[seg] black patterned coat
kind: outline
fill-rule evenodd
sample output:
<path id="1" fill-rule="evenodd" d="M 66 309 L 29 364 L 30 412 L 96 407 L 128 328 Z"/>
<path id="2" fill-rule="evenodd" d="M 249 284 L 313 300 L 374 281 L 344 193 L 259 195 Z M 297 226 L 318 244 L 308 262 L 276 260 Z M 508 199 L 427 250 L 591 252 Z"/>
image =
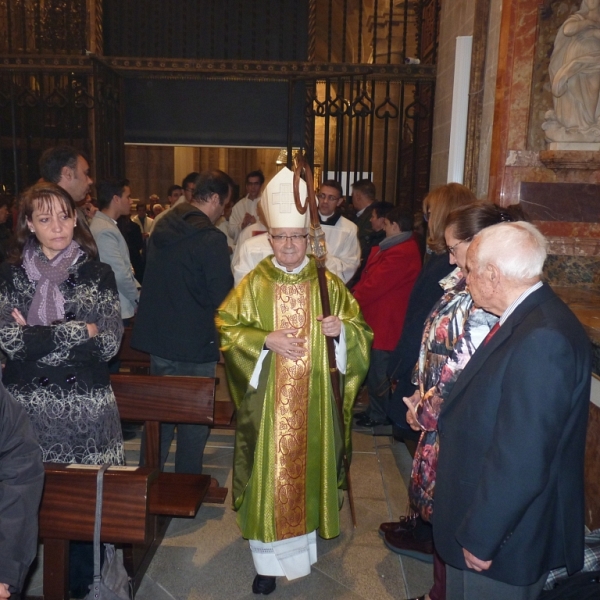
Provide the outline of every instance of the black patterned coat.
<path id="1" fill-rule="evenodd" d="M 4 384 L 27 412 L 41 447 L 44 461 L 63 463 L 99 464 L 105 463 L 118 464 L 124 463 L 123 444 L 118 411 L 110 383 L 107 363 L 118 351 L 123 331 L 118 294 L 113 272 L 108 265 L 81 256 L 69 269 L 70 275 L 59 287 L 65 299 L 65 320 L 48 326 L 19 326 L 10 314 L 16 307 L 26 319 L 35 291 L 35 282 L 30 281 L 23 267 L 6 264 L 0 265 L 0 346 L 8 357 L 3 376 Z M 99 335 L 89 338 L 87 323 L 96 323 Z"/>

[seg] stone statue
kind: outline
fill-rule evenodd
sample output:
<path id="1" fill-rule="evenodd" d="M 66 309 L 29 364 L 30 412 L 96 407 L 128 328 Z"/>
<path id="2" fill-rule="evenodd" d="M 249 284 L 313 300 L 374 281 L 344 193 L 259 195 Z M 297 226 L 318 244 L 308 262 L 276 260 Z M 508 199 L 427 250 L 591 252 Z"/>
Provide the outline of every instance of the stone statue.
<path id="1" fill-rule="evenodd" d="M 554 108 L 546 113 L 546 121 L 542 126 L 546 133 L 546 139 L 552 142 L 600 143 L 600 0 L 583 0 L 579 11 L 568 17 L 559 30 L 555 40 L 554 47 L 549 66 L 549 72 L 552 89 Z"/>

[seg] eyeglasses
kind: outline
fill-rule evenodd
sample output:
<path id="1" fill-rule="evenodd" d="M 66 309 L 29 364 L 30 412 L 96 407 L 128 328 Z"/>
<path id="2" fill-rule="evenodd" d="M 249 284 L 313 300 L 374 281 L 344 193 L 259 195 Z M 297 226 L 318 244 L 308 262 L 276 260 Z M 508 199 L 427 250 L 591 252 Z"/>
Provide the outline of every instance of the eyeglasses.
<path id="1" fill-rule="evenodd" d="M 336 197 L 332 195 L 328 195 L 323 193 L 319 193 L 318 195 L 317 193 L 317 197 L 320 201 L 327 200 L 336 202 L 340 200 L 341 196 Z"/>
<path id="2" fill-rule="evenodd" d="M 450 254 L 454 256 L 455 256 L 455 251 L 457 247 L 461 244 L 465 242 L 469 242 L 471 240 L 462 240 L 451 246 L 447 246 L 447 249 Z"/>
<path id="3" fill-rule="evenodd" d="M 307 238 L 309 234 L 294 234 L 292 235 L 270 235 L 270 238 L 274 241 L 284 243 L 289 239 L 294 243 L 300 242 L 302 240 Z"/>

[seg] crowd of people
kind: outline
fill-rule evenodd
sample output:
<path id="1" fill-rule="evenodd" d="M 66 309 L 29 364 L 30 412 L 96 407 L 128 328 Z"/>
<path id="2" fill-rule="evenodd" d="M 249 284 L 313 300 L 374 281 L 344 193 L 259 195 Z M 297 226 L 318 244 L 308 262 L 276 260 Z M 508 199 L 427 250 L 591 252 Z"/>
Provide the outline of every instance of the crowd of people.
<path id="1" fill-rule="evenodd" d="M 384 426 L 414 454 L 407 514 L 378 528 L 385 545 L 393 552 L 433 563 L 433 588 L 420 599 L 537 599 L 550 570 L 566 566 L 570 574 L 583 567 L 583 466 L 591 367 L 590 344 L 579 322 L 542 279 L 547 242 L 516 205 L 505 208 L 478 199 L 464 186 L 452 183 L 432 191 L 423 202 L 426 237 L 415 230 L 413 214 L 378 199 L 372 181 L 354 181 L 349 202 L 339 181 L 322 181 L 311 204 L 307 198 L 310 187 L 301 179 L 294 195 L 294 174 L 284 167 L 268 183 L 259 169 L 246 175 L 246 195 L 234 204 L 236 184 L 219 169 L 193 173 L 167 191 L 168 203 L 138 204 L 132 217 L 130 181 L 122 178 L 97 182 L 95 200 L 91 200 L 88 160 L 74 148 L 56 147 L 42 154 L 39 182 L 24 191 L 12 213 L 0 202 L 0 347 L 5 356 L 0 402 L 0 449 L 0 489 L 0 528 L 17 527 L 11 507 L 16 501 L 35 516 L 43 484 L 42 462 L 123 465 L 126 424 L 121 424 L 108 373 L 119 370 L 117 355 L 124 327 L 133 326 L 132 346 L 151 355 L 151 374 L 214 377 L 219 359 L 224 359 L 230 393 L 237 408 L 232 500 L 242 535 L 248 540 L 256 571 L 252 592 L 266 596 L 276 590 L 276 578 L 307 576 L 317 559 L 316 534 L 326 539 L 340 534 L 339 510 L 350 481 L 353 424 L 374 433 Z M 15 535 L 0 539 L 0 598 L 19 592 L 36 550 L 35 517 Z M 163 424 L 161 430 L 161 467 L 165 462 L 177 427 L 176 472 L 201 474 L 208 426 Z M 71 593 L 82 598 L 91 582 L 91 545 L 71 545 Z M 362 385 L 369 396 L 367 409 L 352 412 Z"/>

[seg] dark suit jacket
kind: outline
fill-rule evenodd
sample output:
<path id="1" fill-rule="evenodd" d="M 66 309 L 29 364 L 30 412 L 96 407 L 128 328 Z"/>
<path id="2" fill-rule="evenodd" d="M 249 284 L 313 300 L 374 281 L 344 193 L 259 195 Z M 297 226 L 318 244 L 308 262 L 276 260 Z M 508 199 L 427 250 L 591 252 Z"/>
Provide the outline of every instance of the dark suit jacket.
<path id="1" fill-rule="evenodd" d="M 443 294 L 439 281 L 448 275 L 456 267 L 448 262 L 448 254 L 430 254 L 422 269 L 411 293 L 407 310 L 406 317 L 399 342 L 389 358 L 387 374 L 390 379 L 397 381 L 387 412 L 389 418 L 399 427 L 412 431 L 406 421 L 406 414 L 407 408 L 402 399 L 404 397 L 409 397 L 416 391 L 416 386 L 412 385 L 412 373 L 418 359 L 425 320 Z"/>
<path id="2" fill-rule="evenodd" d="M 374 232 L 370 220 L 373 209 L 373 203 L 364 209 L 364 212 L 357 218 L 355 217 L 354 222 L 357 226 L 357 235 L 361 251 L 361 260 L 357 270 L 351 279 L 347 284 L 347 288 L 351 289 L 358 283 L 372 248 L 380 243 L 385 237 L 385 231 Z"/>
<path id="3" fill-rule="evenodd" d="M 552 568 L 566 565 L 570 573 L 579 570 L 583 560 L 584 514 L 583 469 L 587 418 L 589 409 L 591 365 L 591 345 L 579 321 L 545 284 L 524 300 L 486 345 L 481 345 L 461 374 L 443 405 L 439 420 L 440 447 L 433 519 L 435 546 L 444 561 L 458 569 L 466 569 L 462 551 L 463 546 L 481 560 L 493 560 L 491 568 L 481 574 L 514 585 L 530 585 Z"/>

